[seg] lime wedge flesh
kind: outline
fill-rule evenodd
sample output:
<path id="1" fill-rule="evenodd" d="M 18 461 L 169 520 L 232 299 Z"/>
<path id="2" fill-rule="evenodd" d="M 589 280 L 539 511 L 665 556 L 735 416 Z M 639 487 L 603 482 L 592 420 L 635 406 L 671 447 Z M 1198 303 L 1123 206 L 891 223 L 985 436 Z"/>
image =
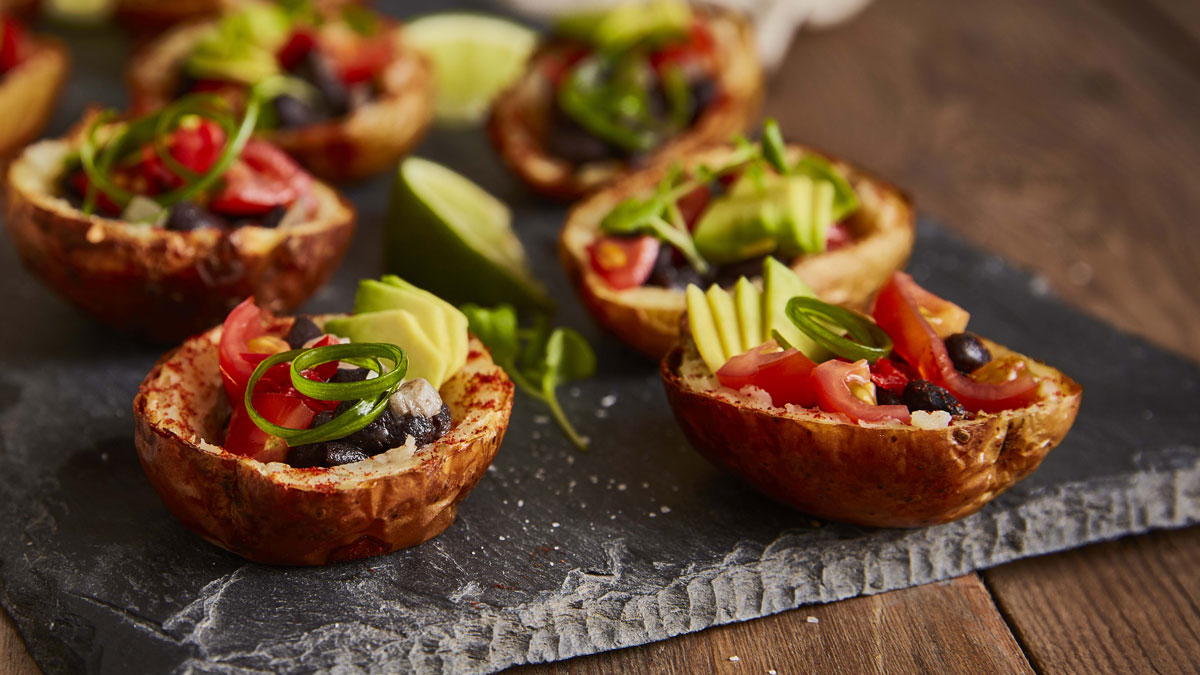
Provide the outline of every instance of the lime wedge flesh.
<path id="1" fill-rule="evenodd" d="M 489 306 L 507 302 L 519 307 L 545 309 L 554 307 L 544 290 L 530 272 L 524 250 L 511 227 L 511 214 L 507 206 L 461 175 L 436 163 L 411 156 L 401 163 L 393 190 L 385 232 L 385 259 L 388 270 L 455 304 L 471 302 Z"/>
<path id="2" fill-rule="evenodd" d="M 413 46 L 429 58 L 433 66 L 437 90 L 435 108 L 439 121 L 462 124 L 482 121 L 494 97 L 514 82 L 520 76 L 537 42 L 537 33 L 526 27 L 501 18 L 467 13 L 441 13 L 418 18 L 407 25 L 406 37 Z"/>

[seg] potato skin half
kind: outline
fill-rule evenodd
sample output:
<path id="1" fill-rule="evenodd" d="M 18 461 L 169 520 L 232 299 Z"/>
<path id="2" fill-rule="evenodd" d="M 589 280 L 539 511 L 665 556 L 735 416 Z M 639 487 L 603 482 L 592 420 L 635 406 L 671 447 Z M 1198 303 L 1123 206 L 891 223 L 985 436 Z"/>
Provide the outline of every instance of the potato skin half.
<path id="1" fill-rule="evenodd" d="M 918 527 L 948 522 L 970 515 L 1036 469 L 1048 452 L 1062 440 L 1075 420 L 1083 389 L 1066 375 L 1043 365 L 1054 388 L 1030 408 L 979 415 L 973 420 L 955 422 L 945 429 L 925 430 L 906 425 L 865 427 L 850 423 L 843 417 L 808 409 L 792 412 L 754 407 L 717 391 L 699 391 L 680 377 L 679 367 L 691 345 L 675 347 L 662 361 L 660 371 L 673 412 L 692 446 L 718 467 L 741 478 L 774 500 L 816 516 L 861 525 L 883 527 Z M 995 356 L 1013 353 L 1000 346 L 989 343 Z"/>
<path id="2" fill-rule="evenodd" d="M 444 437 L 408 456 L 391 457 L 401 448 L 358 463 L 330 468 L 297 468 L 278 463 L 266 464 L 230 453 L 219 447 L 229 410 L 218 369 L 220 326 L 193 338 L 164 356 L 144 380 L 134 401 L 136 447 L 146 475 L 168 509 L 189 528 L 213 544 L 256 562 L 289 565 L 319 565 L 375 555 L 413 546 L 438 535 L 455 520 L 457 504 L 468 495 L 486 471 L 505 435 L 512 406 L 513 385 L 479 341 L 472 337 L 467 365 L 443 385 L 441 393 L 455 424 Z M 276 322 L 279 333 L 286 330 L 288 319 Z"/>
<path id="3" fill-rule="evenodd" d="M 631 171 L 630 162 L 619 160 L 586 163 L 578 166 L 550 154 L 543 141 L 553 94 L 543 76 L 541 64 L 559 46 L 552 41 L 539 48 L 531 58 L 527 71 L 516 83 L 498 97 L 488 123 L 488 133 L 503 161 L 527 184 L 542 195 L 563 200 L 573 200 Z M 764 94 L 764 78 L 750 24 L 742 15 L 732 10 L 711 6 L 694 8 L 707 18 L 716 38 L 719 65 L 716 76 L 725 94 L 707 108 L 692 127 L 654 151 L 644 162 L 649 165 L 670 160 L 707 144 L 727 141 L 735 134 L 743 131 L 760 108 Z"/>
<path id="4" fill-rule="evenodd" d="M 49 121 L 67 76 L 70 64 L 70 52 L 61 41 L 38 36 L 34 40 L 34 50 L 24 61 L 4 76 L 0 84 L 0 157 L 9 157 L 38 136 Z"/>
<path id="5" fill-rule="evenodd" d="M 327 281 L 346 254 L 355 229 L 355 209 L 330 187 L 314 181 L 318 211 L 305 222 L 271 229 L 252 226 L 223 231 L 206 228 L 181 233 L 85 214 L 55 194 L 63 159 L 70 151 L 70 141 L 53 139 L 32 145 L 8 168 L 5 226 L 25 266 L 62 296 L 109 326 L 158 341 L 176 341 L 219 323 L 238 302 L 253 294 L 262 307 L 281 312 L 298 306 Z"/>
<path id="6" fill-rule="evenodd" d="M 275 130 L 260 134 L 286 151 L 316 176 L 335 183 L 357 180 L 390 169 L 423 137 L 433 118 L 433 78 L 430 63 L 406 43 L 402 25 L 390 27 L 395 51 L 394 58 L 381 75 L 379 82 L 381 90 L 377 98 L 339 119 L 298 129 Z M 173 99 L 178 84 L 181 64 L 211 22 L 199 22 L 179 26 L 148 44 L 131 60 L 126 77 L 136 109 L 145 110 L 161 107 Z"/>
<path id="7" fill-rule="evenodd" d="M 591 268 L 587 248 L 597 237 L 601 221 L 617 204 L 630 197 L 651 192 L 670 168 L 662 164 L 630 175 L 586 197 L 571 208 L 559 237 L 559 259 L 585 307 L 601 325 L 639 352 L 652 359 L 661 359 L 680 338 L 680 323 L 687 307 L 684 291 L 648 286 L 622 290 L 613 289 Z M 877 290 L 908 261 L 915 239 L 915 213 L 909 196 L 879 178 L 832 155 L 791 143 L 788 152 L 797 157 L 811 151 L 827 158 L 845 174 L 859 195 L 863 208 L 847 222 L 856 240 L 834 251 L 797 258 L 790 266 L 825 301 L 858 309 L 866 308 Z M 684 169 L 721 162 L 734 149 L 727 146 L 713 146 L 678 158 Z"/>

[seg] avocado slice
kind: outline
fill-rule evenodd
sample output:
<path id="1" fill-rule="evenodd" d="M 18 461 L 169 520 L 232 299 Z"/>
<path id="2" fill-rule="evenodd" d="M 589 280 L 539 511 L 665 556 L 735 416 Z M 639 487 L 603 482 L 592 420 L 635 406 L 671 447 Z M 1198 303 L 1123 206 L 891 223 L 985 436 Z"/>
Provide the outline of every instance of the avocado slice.
<path id="1" fill-rule="evenodd" d="M 777 247 L 777 229 L 780 218 L 773 201 L 757 195 L 727 196 L 714 201 L 704 212 L 693 233 L 693 240 L 698 251 L 703 258 L 714 264 L 732 263 L 771 253 Z"/>
<path id="2" fill-rule="evenodd" d="M 443 350 L 434 345 L 415 316 L 407 310 L 394 309 L 329 320 L 324 328 L 333 334 L 349 338 L 353 342 L 380 342 L 394 344 L 405 350 L 408 358 L 408 367 L 405 379 L 425 378 L 436 388 L 440 388 L 448 374 L 449 361 Z"/>
<path id="3" fill-rule="evenodd" d="M 444 310 L 434 302 L 418 293 L 372 280 L 364 280 L 359 283 L 355 301 L 355 314 L 360 315 L 380 311 L 395 309 L 404 309 L 415 316 L 433 344 L 447 353 L 448 361 L 452 361 L 453 345 L 450 335 L 450 327 L 444 316 Z"/>
<path id="4" fill-rule="evenodd" d="M 696 344 L 701 356 L 710 369 L 714 373 L 722 367 L 727 360 L 718 330 L 705 293 L 697 285 L 689 285 L 686 292 L 689 324 L 693 339 Z"/>
<path id="5" fill-rule="evenodd" d="M 814 292 L 787 266 L 772 257 L 767 257 L 764 262 L 763 275 L 764 282 L 763 303 L 763 329 L 764 337 L 773 338 L 772 331 L 776 331 L 792 346 L 798 349 L 815 362 L 819 363 L 832 357 L 831 353 L 799 329 L 786 315 L 786 305 L 791 298 L 799 296 L 816 297 Z"/>
<path id="6" fill-rule="evenodd" d="M 761 344 L 765 341 L 762 331 L 763 324 L 762 317 L 762 294 L 756 285 L 745 277 L 740 277 L 734 287 L 734 294 L 743 351 L 747 351 L 752 348 Z"/>
<path id="7" fill-rule="evenodd" d="M 714 283 L 706 292 L 706 296 L 726 359 L 745 351 L 742 344 L 738 318 L 733 297 L 730 293 Z"/>
<path id="8" fill-rule="evenodd" d="M 812 220 L 814 193 L 814 181 L 806 176 L 788 176 L 775 190 L 774 194 L 778 194 L 781 198 L 783 209 L 778 251 L 781 256 L 789 259 L 815 250 L 812 245 L 814 224 Z"/>
<path id="9" fill-rule="evenodd" d="M 843 174 L 839 171 L 827 160 L 812 152 L 803 156 L 791 170 L 791 174 L 807 175 L 818 181 L 828 181 L 834 186 L 834 199 L 831 222 L 839 221 L 858 209 L 860 205 L 859 199 L 853 187 Z"/>
<path id="10" fill-rule="evenodd" d="M 827 181 L 815 181 L 812 199 L 812 210 L 811 225 L 808 231 L 810 235 L 810 247 L 807 252 L 823 252 L 826 248 L 829 228 L 834 224 L 835 192 L 835 186 Z"/>
<path id="11" fill-rule="evenodd" d="M 450 375 L 456 372 L 465 364 L 468 354 L 468 319 L 458 308 L 433 293 L 418 287 L 394 275 L 384 275 L 381 279 L 382 285 L 395 288 L 410 293 L 407 297 L 423 304 L 430 304 L 440 310 L 441 320 L 446 326 L 447 340 L 446 344 L 451 366 Z"/>

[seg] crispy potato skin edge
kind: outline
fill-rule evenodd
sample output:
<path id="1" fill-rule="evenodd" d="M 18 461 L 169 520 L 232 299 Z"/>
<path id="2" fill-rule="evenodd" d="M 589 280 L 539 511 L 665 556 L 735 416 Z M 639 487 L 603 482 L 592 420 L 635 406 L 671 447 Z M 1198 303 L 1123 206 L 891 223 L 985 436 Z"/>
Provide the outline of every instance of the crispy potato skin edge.
<path id="1" fill-rule="evenodd" d="M 531 67 L 516 84 L 498 97 L 488 123 L 488 133 L 502 160 L 530 187 L 544 196 L 567 201 L 577 198 L 628 173 L 630 169 L 627 162 L 617 162 L 615 167 L 602 167 L 594 162 L 577 167 L 549 154 L 538 132 L 525 122 L 526 107 L 534 103 L 532 78 L 541 78 L 541 70 L 537 67 L 540 50 L 530 58 Z M 711 22 L 729 26 L 736 37 L 719 57 L 721 70 L 716 74 L 728 94 L 708 108 L 691 128 L 657 149 L 645 163 L 651 165 L 667 161 L 710 143 L 727 141 L 731 136 L 744 130 L 760 108 L 764 95 L 764 78 L 750 25 L 738 12 L 711 6 L 700 7 Z"/>
<path id="2" fill-rule="evenodd" d="M 392 27 L 395 56 L 380 78 L 381 91 L 379 97 L 343 118 L 295 130 L 276 130 L 262 135 L 285 150 L 317 177 L 336 183 L 354 181 L 390 169 L 421 140 L 433 120 L 433 76 L 430 64 L 404 41 L 402 26 Z M 147 45 L 131 61 L 125 76 L 137 109 L 159 108 L 172 99 L 180 61 L 196 42 L 207 23 L 191 23 L 174 29 Z"/>
<path id="3" fill-rule="evenodd" d="M 38 136 L 48 123 L 65 82 L 70 65 L 70 52 L 61 41 L 40 36 L 35 36 L 36 49 L 26 60 L 6 75 L 0 85 L 0 119 L 5 121 L 0 127 L 0 157 L 9 157 Z"/>
<path id="4" fill-rule="evenodd" d="M 330 476 L 334 470 L 285 468 L 275 473 L 265 471 L 262 463 L 215 448 L 203 448 L 156 412 L 173 378 L 196 378 L 201 370 L 194 364 L 200 351 L 207 351 L 206 359 L 213 362 L 220 329 L 216 328 L 187 342 L 163 357 L 143 382 L 134 403 L 136 447 L 145 473 L 167 508 L 188 527 L 213 544 L 256 562 L 290 565 L 320 565 L 390 552 L 419 544 L 441 533 L 454 521 L 457 505 L 474 487 L 486 471 L 505 435 L 512 406 L 513 385 L 479 342 L 473 339 L 467 367 L 451 380 L 460 396 L 445 400 L 454 412 L 455 426 L 444 438 L 426 447 L 424 460 L 414 467 L 392 472 L 376 472 L 348 488 Z M 182 396 L 184 415 L 214 419 L 221 414 L 203 396 Z M 220 389 L 220 374 L 213 369 L 204 387 Z M 289 474 L 302 476 L 299 481 L 287 479 Z"/>
<path id="5" fill-rule="evenodd" d="M 1053 375 L 1064 395 L 1045 398 L 1025 409 L 982 415 L 974 420 L 934 431 L 907 426 L 865 428 L 817 411 L 799 418 L 741 405 L 711 393 L 690 389 L 677 373 L 684 347 L 678 346 L 662 360 L 660 371 L 673 413 L 693 447 L 718 467 L 741 478 L 775 500 L 815 516 L 867 526 L 912 528 L 948 522 L 970 515 L 1035 470 L 1049 451 L 1064 438 L 1077 416 L 1082 394 L 1081 386 L 1059 371 Z"/>
<path id="6" fill-rule="evenodd" d="M 25 169 L 22 156 L 8 170 L 5 225 L 24 265 L 62 296 L 107 325 L 157 341 L 176 341 L 219 323 L 238 302 L 254 294 L 261 306 L 280 313 L 299 305 L 328 280 L 346 254 L 355 230 L 355 210 L 346 200 L 325 185 L 313 184 L 322 207 L 321 219 L 292 228 L 268 230 L 250 226 L 222 233 L 209 229 L 178 232 L 134 226 L 115 220 L 85 215 L 64 200 L 30 189 L 13 175 Z"/>
<path id="7" fill-rule="evenodd" d="M 616 291 L 591 269 L 585 246 L 596 238 L 601 219 L 621 201 L 650 190 L 665 175 L 668 166 L 660 165 L 630 175 L 586 197 L 570 209 L 558 240 L 559 259 L 581 300 L 595 320 L 641 354 L 653 359 L 661 359 L 680 338 L 686 304 L 684 292 L 655 288 L 649 296 L 644 288 Z M 910 198 L 904 192 L 881 179 L 830 154 L 795 144 L 788 144 L 792 153 L 815 152 L 845 169 L 858 190 L 873 199 L 873 216 L 863 216 L 866 233 L 858 240 L 836 251 L 796 259 L 791 267 L 823 300 L 861 310 L 868 306 L 876 291 L 889 279 L 893 271 L 904 268 L 916 237 L 915 212 Z M 680 159 L 685 168 L 702 164 L 730 151 L 716 146 L 688 154 Z"/>

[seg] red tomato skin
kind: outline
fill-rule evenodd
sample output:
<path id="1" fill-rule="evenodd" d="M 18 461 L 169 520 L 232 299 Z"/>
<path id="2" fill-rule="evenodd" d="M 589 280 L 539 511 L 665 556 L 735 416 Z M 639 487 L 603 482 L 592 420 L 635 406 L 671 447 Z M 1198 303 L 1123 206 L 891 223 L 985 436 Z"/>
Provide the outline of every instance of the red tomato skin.
<path id="1" fill-rule="evenodd" d="M 872 405 L 861 400 L 852 393 L 850 386 L 852 381 L 866 384 L 871 382 L 871 372 L 865 359 L 852 363 L 831 359 L 819 365 L 814 369 L 812 377 L 816 384 L 818 404 L 823 411 L 844 414 L 856 421 L 910 423 L 911 416 L 906 406 L 900 405 Z"/>
<path id="2" fill-rule="evenodd" d="M 918 287 L 908 274 L 896 272 L 878 294 L 873 314 L 878 325 L 892 338 L 895 351 L 913 367 L 921 377 L 947 389 L 970 411 L 994 412 L 1025 407 L 1037 399 L 1038 383 L 1030 374 L 1024 373 L 1012 380 L 999 384 L 976 382 L 956 370 L 943 341 L 921 314 L 919 298 L 926 296 L 937 297 Z M 920 294 L 910 292 L 914 287 L 920 290 Z"/>
<path id="3" fill-rule="evenodd" d="M 778 348 L 772 342 L 731 358 L 716 374 L 722 385 L 738 391 L 746 386 L 754 386 L 765 391 L 771 396 L 773 405 L 780 407 L 789 404 L 811 407 L 817 404 L 816 392 L 811 376 L 816 365 L 796 348 L 783 351 L 765 352 L 764 348 Z"/>
<path id="4" fill-rule="evenodd" d="M 624 290 L 641 286 L 646 282 L 654 268 L 661 246 L 658 239 L 649 235 L 632 237 L 600 237 L 588 247 L 589 258 L 592 269 L 603 278 L 606 283 L 615 290 Z"/>
<path id="5" fill-rule="evenodd" d="M 252 216 L 264 214 L 277 206 L 287 206 L 312 193 L 312 178 L 283 151 L 264 141 L 252 138 L 247 143 L 240 158 L 233 163 L 224 175 L 224 185 L 211 201 L 210 206 L 214 212 L 235 216 Z"/>
<path id="6" fill-rule="evenodd" d="M 227 451 L 264 462 L 285 461 L 288 448 L 282 441 L 259 428 L 250 417 L 243 404 L 234 408 L 224 446 Z M 283 394 L 256 391 L 253 397 L 254 408 L 268 421 L 287 428 L 306 429 L 315 416 L 315 412 L 308 408 L 301 399 Z"/>
<path id="7" fill-rule="evenodd" d="M 696 19 L 693 23 L 685 40 L 664 46 L 650 54 L 650 62 L 655 69 L 660 72 L 667 66 L 676 66 L 682 68 L 696 67 L 706 69 L 711 69 L 713 62 L 715 41 L 706 24 L 702 21 Z"/>
<path id="8" fill-rule="evenodd" d="M 0 73 L 5 73 L 19 65 L 24 59 L 28 50 L 29 38 L 26 30 L 21 24 L 11 17 L 3 15 L 0 19 L 0 67 Z"/>
<path id="9" fill-rule="evenodd" d="M 557 88 L 567 73 L 581 60 L 590 53 L 590 49 L 579 45 L 571 45 L 547 54 L 540 59 L 540 66 L 542 74 L 553 87 Z"/>
<path id="10" fill-rule="evenodd" d="M 711 193 L 708 185 L 702 185 L 677 200 L 677 206 L 689 230 L 693 230 L 698 223 L 701 215 L 707 207 L 711 199 Z"/>
<path id="11" fill-rule="evenodd" d="M 871 378 L 876 386 L 898 393 L 902 392 L 907 383 L 912 379 L 903 365 L 888 358 L 881 358 L 871 366 Z"/>
<path id="12" fill-rule="evenodd" d="M 298 65 L 305 56 L 316 47 L 316 40 L 314 35 L 310 30 L 300 29 L 293 32 L 286 43 L 278 50 L 276 57 L 282 68 L 289 71 Z"/>
<path id="13" fill-rule="evenodd" d="M 258 362 L 247 358 L 247 342 L 266 333 L 263 319 L 265 314 L 254 302 L 252 296 L 239 304 L 227 317 L 223 325 L 221 338 L 219 344 L 219 361 L 223 384 L 231 404 L 235 410 L 241 407 L 240 403 L 243 399 L 246 385 Z"/>
<path id="14" fill-rule="evenodd" d="M 336 73 L 345 84 L 352 85 L 368 82 L 384 70 L 394 57 L 394 46 L 388 33 L 384 32 L 380 37 L 356 40 L 354 46 L 344 45 L 330 46 L 324 51 L 332 60 Z"/>

